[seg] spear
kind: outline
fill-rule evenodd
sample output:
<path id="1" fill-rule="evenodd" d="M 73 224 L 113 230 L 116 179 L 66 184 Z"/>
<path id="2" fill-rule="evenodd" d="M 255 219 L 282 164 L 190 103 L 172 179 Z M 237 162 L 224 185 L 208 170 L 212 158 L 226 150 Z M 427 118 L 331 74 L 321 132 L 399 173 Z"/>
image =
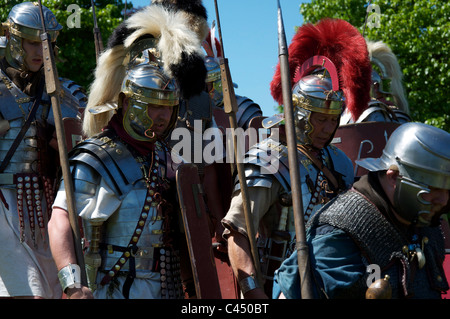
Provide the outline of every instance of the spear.
<path id="1" fill-rule="evenodd" d="M 237 138 L 235 131 L 237 124 L 236 115 L 238 108 L 232 80 L 228 64 L 228 59 L 225 58 L 224 49 L 221 32 L 220 21 L 217 3 L 217 0 L 215 0 L 215 7 L 218 31 L 222 54 L 219 59 L 221 72 L 224 106 L 224 111 L 229 115 L 230 126 L 233 133 L 233 140 L 234 152 L 236 160 L 236 166 L 238 174 L 246 224 L 248 238 L 250 243 L 251 252 L 256 272 L 255 277 L 260 287 L 263 287 L 262 283 L 261 272 L 258 253 L 256 245 L 256 238 L 252 220 L 250 213 L 250 206 L 244 168 L 242 161 L 243 157 L 241 148 L 237 144 Z"/>
<path id="2" fill-rule="evenodd" d="M 95 9 L 95 5 L 93 0 L 91 0 L 91 3 L 93 15 L 94 26 L 93 30 L 95 45 L 96 56 L 97 62 L 100 55 L 103 50 L 103 44 L 101 36 L 100 30 L 98 27 Z"/>
<path id="3" fill-rule="evenodd" d="M 288 157 L 291 185 L 292 198 L 294 215 L 294 222 L 296 237 L 296 245 L 300 278 L 301 291 L 302 299 L 312 299 L 312 284 L 309 266 L 309 256 L 308 247 L 306 241 L 306 235 L 304 219 L 303 205 L 297 151 L 294 116 L 292 100 L 292 90 L 288 56 L 288 51 L 281 8 L 279 0 L 277 0 L 278 8 L 278 45 L 282 90 L 283 97 L 284 111 L 286 135 L 287 141 Z"/>
<path id="4" fill-rule="evenodd" d="M 69 165 L 65 135 L 63 127 L 62 115 L 60 105 L 59 93 L 61 89 L 56 67 L 53 49 L 50 37 L 46 30 L 41 0 L 38 0 L 43 31 L 40 37 L 42 41 L 46 90 L 51 99 L 52 109 L 54 117 L 60 162 L 67 198 L 68 212 L 74 240 L 75 251 L 77 262 L 81 270 L 81 284 L 87 287 L 87 280 L 81 244 L 81 237 L 75 207 L 74 190 Z"/>

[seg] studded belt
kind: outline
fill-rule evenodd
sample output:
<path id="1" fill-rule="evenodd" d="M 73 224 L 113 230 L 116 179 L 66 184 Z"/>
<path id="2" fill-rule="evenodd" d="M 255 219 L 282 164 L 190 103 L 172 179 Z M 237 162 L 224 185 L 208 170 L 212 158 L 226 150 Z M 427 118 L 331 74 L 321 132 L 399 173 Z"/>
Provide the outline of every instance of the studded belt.
<path id="1" fill-rule="evenodd" d="M 127 247 L 114 245 L 104 244 L 100 244 L 100 246 L 102 257 L 102 270 L 109 271 L 111 268 L 111 263 L 113 259 L 115 264 L 119 258 L 124 258 L 120 261 L 124 264 L 125 258 L 132 259 L 134 259 L 135 269 L 138 270 L 151 271 L 153 272 L 158 271 L 156 263 L 159 255 L 159 247 L 149 247 L 129 246 Z M 129 271 L 129 267 L 122 266 L 119 270 L 123 272 Z"/>
<path id="2" fill-rule="evenodd" d="M 44 177 L 40 177 L 36 174 L 32 173 L 19 173 L 13 175 L 13 182 L 16 186 L 17 190 L 16 194 L 17 200 L 17 209 L 19 217 L 20 229 L 20 239 L 23 243 L 25 239 L 24 228 L 25 230 L 24 215 L 24 206 L 27 208 L 29 224 L 31 231 L 32 240 L 35 242 L 35 224 L 37 223 L 44 241 L 46 239 L 45 230 L 44 213 L 50 214 L 52 205 L 54 198 L 54 194 L 50 180 Z M 44 187 L 44 196 L 46 200 L 47 206 L 44 208 L 42 204 L 41 185 Z"/>

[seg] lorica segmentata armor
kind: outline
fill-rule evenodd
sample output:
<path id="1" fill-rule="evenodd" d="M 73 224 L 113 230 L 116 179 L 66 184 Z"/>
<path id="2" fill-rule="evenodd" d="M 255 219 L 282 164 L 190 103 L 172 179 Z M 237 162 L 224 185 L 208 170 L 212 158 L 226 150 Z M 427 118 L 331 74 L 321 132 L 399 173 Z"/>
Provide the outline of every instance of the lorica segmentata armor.
<path id="1" fill-rule="evenodd" d="M 97 240 L 101 262 L 98 269 L 97 284 L 106 286 L 118 276 L 125 276 L 130 279 L 130 286 L 134 279 L 149 273 L 159 273 L 161 280 L 161 297 L 175 298 L 182 296 L 178 252 L 173 242 L 170 225 L 172 208 L 165 194 L 169 187 L 167 167 L 168 155 L 160 143 L 156 142 L 152 160 L 133 153 L 111 130 L 103 135 L 86 140 L 75 147 L 70 159 L 73 170 L 75 193 L 95 194 L 102 180 L 110 187 L 119 200 L 116 209 L 109 214 L 99 217 L 82 215 L 86 240 L 90 243 Z M 95 229 L 101 225 L 101 233 Z"/>

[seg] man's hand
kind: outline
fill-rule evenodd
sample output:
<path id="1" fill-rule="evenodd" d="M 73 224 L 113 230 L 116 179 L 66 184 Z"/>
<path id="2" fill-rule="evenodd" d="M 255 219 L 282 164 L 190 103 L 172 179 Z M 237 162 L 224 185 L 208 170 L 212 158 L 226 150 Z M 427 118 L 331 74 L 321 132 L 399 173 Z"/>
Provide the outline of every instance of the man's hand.
<path id="1" fill-rule="evenodd" d="M 66 295 L 68 299 L 94 299 L 94 297 L 92 291 L 87 287 L 83 286 L 80 288 L 70 288 L 66 289 Z"/>

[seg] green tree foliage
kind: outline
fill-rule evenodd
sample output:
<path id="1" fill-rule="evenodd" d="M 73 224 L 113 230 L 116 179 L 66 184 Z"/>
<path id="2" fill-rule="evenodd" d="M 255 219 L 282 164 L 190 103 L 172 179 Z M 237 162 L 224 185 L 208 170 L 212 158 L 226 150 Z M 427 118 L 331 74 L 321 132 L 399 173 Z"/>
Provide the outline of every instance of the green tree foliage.
<path id="1" fill-rule="evenodd" d="M 90 0 L 43 0 L 42 4 L 50 9 L 56 16 L 58 21 L 63 27 L 57 41 L 57 45 L 59 49 L 57 63 L 58 75 L 73 80 L 87 89 L 93 80 L 93 73 L 96 65 L 95 46 L 93 32 L 94 25 L 92 9 Z M 100 30 L 104 46 L 106 47 L 107 41 L 113 30 L 116 27 L 123 21 L 123 10 L 126 4 L 121 0 L 98 0 L 94 2 L 98 26 Z M 12 7 L 17 4 L 23 2 L 19 0 L 2 0 L 7 2 L 0 9 L 0 17 L 1 21 L 5 22 Z M 69 10 L 68 8 L 72 3 L 78 6 L 77 10 Z M 79 29 L 76 24 L 76 14 L 79 14 Z M 131 9 L 131 5 L 127 3 L 127 10 Z"/>
<path id="2" fill-rule="evenodd" d="M 300 12 L 304 16 L 304 21 L 314 23 L 325 17 L 345 19 L 360 30 L 368 38 L 375 41 L 381 40 L 389 45 L 398 58 L 404 74 L 404 85 L 406 90 L 412 116 L 414 121 L 424 122 L 441 128 L 450 131 L 450 100 L 447 93 L 450 86 L 449 52 L 450 48 L 450 2 L 433 0 L 417 0 L 413 1 L 399 0 L 376 0 L 369 3 L 379 7 L 379 16 L 374 9 L 367 14 L 368 1 L 362 0 L 313 0 L 309 3 L 302 3 Z M 368 25 L 364 28 L 365 17 L 368 15 L 368 23 L 372 22 L 372 28 Z M 379 17 L 379 27 L 373 25 Z"/>

